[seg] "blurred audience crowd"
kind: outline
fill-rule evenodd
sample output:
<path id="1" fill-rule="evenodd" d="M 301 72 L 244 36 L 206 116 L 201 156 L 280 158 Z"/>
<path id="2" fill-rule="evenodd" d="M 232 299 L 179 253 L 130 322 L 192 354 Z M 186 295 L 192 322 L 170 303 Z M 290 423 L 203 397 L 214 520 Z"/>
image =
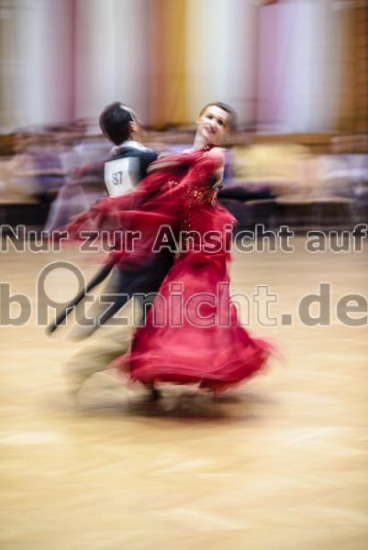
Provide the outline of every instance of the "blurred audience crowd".
<path id="1" fill-rule="evenodd" d="M 272 229 L 284 224 L 307 229 L 322 227 L 354 227 L 355 223 L 368 223 L 368 135 L 326 135 L 317 146 L 303 144 L 292 136 L 264 136 L 247 133 L 234 134 L 228 145 L 227 162 L 223 184 L 219 191 L 219 199 L 237 218 L 241 228 L 252 228 L 258 223 Z M 80 168 L 107 157 L 111 144 L 95 129 L 90 129 L 86 120 L 68 126 L 38 129 L 30 128 L 0 137 L 0 208 L 18 204 L 42 205 L 47 211 L 46 222 L 40 229 L 51 231 L 70 221 L 71 217 L 87 208 L 106 193 L 103 177 L 103 170 L 81 173 Z M 194 130 L 173 128 L 163 132 L 147 132 L 145 143 L 158 151 L 178 152 L 186 148 L 193 141 Z"/>

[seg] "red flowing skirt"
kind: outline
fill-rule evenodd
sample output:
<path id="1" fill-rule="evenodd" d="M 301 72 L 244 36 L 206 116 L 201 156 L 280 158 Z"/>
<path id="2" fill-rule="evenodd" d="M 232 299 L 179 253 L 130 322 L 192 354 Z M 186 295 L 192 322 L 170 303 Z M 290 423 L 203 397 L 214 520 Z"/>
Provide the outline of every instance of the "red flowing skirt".
<path id="1" fill-rule="evenodd" d="M 130 352 L 113 363 L 120 371 L 128 372 L 131 379 L 147 385 L 159 382 L 179 384 L 199 384 L 200 388 L 217 392 L 248 379 L 263 369 L 271 350 L 270 345 L 263 340 L 252 338 L 240 323 L 237 310 L 231 300 L 228 267 L 231 234 L 229 230 L 235 221 L 230 214 L 220 206 L 206 206 L 195 210 L 191 215 L 191 228 L 198 230 L 198 234 L 203 236 L 210 235 L 211 239 L 202 241 L 183 253 L 165 279 L 143 326 L 137 330 Z M 222 239 L 214 240 L 213 235 L 222 235 Z"/>

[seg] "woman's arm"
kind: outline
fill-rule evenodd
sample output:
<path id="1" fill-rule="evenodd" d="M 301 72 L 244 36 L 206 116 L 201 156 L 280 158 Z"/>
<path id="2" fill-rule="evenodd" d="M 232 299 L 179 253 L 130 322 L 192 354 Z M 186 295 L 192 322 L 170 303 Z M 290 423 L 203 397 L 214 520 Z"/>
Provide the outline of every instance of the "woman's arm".
<path id="1" fill-rule="evenodd" d="M 164 155 L 157 160 L 151 163 L 149 167 L 148 172 L 150 174 L 159 170 L 164 169 L 186 168 L 192 165 L 204 155 L 204 151 L 195 151 L 195 152 L 175 154 Z"/>
<path id="2" fill-rule="evenodd" d="M 214 147 L 206 153 L 206 156 L 217 161 L 217 168 L 214 172 L 214 182 L 213 187 L 218 188 L 221 184 L 224 174 L 225 158 L 223 149 L 219 147 Z"/>

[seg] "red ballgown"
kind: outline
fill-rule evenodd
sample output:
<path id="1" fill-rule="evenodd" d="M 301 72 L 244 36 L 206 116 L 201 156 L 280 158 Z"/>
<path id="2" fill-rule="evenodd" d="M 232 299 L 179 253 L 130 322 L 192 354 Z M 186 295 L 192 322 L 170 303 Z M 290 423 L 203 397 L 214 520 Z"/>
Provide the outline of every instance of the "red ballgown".
<path id="1" fill-rule="evenodd" d="M 134 252 L 118 251 L 114 256 L 124 265 L 131 266 L 146 259 L 154 243 L 156 250 L 159 243 L 155 240 L 162 224 L 173 228 L 175 234 L 182 232 L 182 250 L 175 264 L 165 279 L 143 326 L 136 331 L 130 352 L 117 359 L 113 364 L 118 370 L 129 373 L 131 379 L 148 385 L 158 382 L 181 384 L 198 383 L 200 387 L 217 392 L 251 377 L 264 367 L 270 352 L 270 346 L 262 340 L 252 338 L 239 322 L 236 308 L 230 296 L 228 264 L 230 259 L 231 233 L 235 220 L 231 214 L 216 202 L 216 192 L 212 185 L 214 172 L 218 167 L 218 161 L 201 153 L 170 157 L 178 160 L 177 169 L 169 167 L 144 179 L 135 193 L 118 199 L 108 199 L 95 210 L 96 215 L 87 214 L 70 227 L 76 236 L 87 220 L 98 220 L 98 228 L 111 226 L 112 220 L 131 228 L 144 230 L 144 238 Z M 150 231 L 146 230 L 149 222 Z"/>

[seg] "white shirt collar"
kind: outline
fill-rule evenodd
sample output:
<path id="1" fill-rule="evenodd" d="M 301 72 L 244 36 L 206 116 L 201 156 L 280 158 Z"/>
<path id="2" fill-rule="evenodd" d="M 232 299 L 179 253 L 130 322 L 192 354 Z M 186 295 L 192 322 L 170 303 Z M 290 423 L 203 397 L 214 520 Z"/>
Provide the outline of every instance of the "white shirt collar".
<path id="1" fill-rule="evenodd" d="M 133 140 L 128 140 L 117 146 L 113 147 L 111 152 L 114 154 L 124 148 L 129 147 L 144 151 L 148 148 L 141 143 L 137 141 Z"/>

